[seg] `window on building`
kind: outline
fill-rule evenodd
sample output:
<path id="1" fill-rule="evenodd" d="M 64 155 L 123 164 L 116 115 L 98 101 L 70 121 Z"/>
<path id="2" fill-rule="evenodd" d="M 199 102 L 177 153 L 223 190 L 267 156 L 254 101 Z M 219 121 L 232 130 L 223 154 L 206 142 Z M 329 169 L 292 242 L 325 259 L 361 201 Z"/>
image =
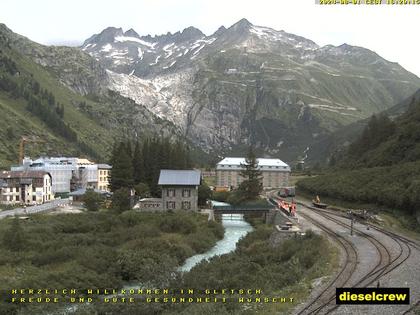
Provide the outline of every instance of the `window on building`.
<path id="1" fill-rule="evenodd" d="M 182 197 L 191 197 L 191 190 L 189 189 L 183 189 L 182 193 Z"/>
<path id="2" fill-rule="evenodd" d="M 36 196 L 33 196 L 32 199 L 32 201 L 36 201 Z"/>
<path id="3" fill-rule="evenodd" d="M 166 208 L 169 209 L 175 209 L 175 202 L 173 201 L 167 201 L 166 204 Z"/>
<path id="4" fill-rule="evenodd" d="M 185 201 L 183 202 L 182 203 L 182 209 L 187 210 L 191 209 L 191 202 L 189 201 Z"/>
<path id="5" fill-rule="evenodd" d="M 175 189 L 167 189 L 167 197 L 175 197 Z"/>

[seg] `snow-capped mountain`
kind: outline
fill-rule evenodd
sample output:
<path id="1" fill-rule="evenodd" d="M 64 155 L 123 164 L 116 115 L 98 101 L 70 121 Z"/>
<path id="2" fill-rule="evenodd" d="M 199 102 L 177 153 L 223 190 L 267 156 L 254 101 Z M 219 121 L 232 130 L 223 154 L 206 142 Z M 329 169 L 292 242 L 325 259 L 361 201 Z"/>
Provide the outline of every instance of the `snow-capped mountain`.
<path id="1" fill-rule="evenodd" d="M 86 40 L 80 49 L 91 55 L 107 70 L 110 88 L 146 107 L 155 114 L 176 124 L 187 137 L 205 149 L 229 150 L 252 141 L 272 154 L 297 152 L 306 147 L 318 136 L 392 106 L 414 92 L 420 86 L 420 79 L 397 64 L 388 61 L 368 49 L 348 45 L 320 47 L 311 40 L 289 33 L 251 24 L 248 20 L 243 19 L 228 28 L 220 27 L 214 34 L 206 35 L 192 26 L 174 34 L 169 33 L 157 36 L 141 36 L 132 29 L 125 32 L 120 28 L 108 28 Z"/>
<path id="2" fill-rule="evenodd" d="M 190 67 L 192 62 L 204 58 L 210 54 L 226 52 L 226 49 L 239 48 L 248 49 L 249 52 L 255 53 L 279 49 L 295 54 L 304 55 L 319 48 L 315 43 L 302 37 L 265 27 L 254 26 L 244 19 L 227 29 L 222 26 L 214 34 L 207 36 L 194 27 L 189 27 L 180 32 L 152 37 L 149 35 L 140 37 L 132 28 L 125 32 L 120 28 L 110 27 L 86 40 L 81 48 L 99 60 L 111 70 L 121 73 L 132 74 L 142 77 L 170 72 L 185 67 Z"/>

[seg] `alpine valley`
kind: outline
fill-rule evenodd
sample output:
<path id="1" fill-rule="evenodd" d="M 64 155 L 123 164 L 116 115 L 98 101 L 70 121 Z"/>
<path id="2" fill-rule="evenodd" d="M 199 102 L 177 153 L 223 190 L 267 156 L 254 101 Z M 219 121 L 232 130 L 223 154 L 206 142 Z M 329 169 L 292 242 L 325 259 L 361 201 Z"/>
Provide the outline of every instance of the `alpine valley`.
<path id="1" fill-rule="evenodd" d="M 14 33 L 4 25 L 0 26 L 0 57 L 16 68 L 0 65 L 0 77 L 3 81 L 14 82 L 21 93 L 14 93 L 11 87 L 0 84 L 0 113 L 7 128 L 1 128 L 3 147 L 0 151 L 0 160 L 8 164 L 16 158 L 14 154 L 20 136 L 30 134 L 48 140 L 48 147 L 44 151 L 66 153 L 79 151 L 105 159 L 110 145 L 116 137 L 162 134 L 168 136 L 186 139 L 192 146 L 213 156 L 240 153 L 251 143 L 267 155 L 293 161 L 304 152 L 310 155 L 312 143 L 341 128 L 390 108 L 412 95 L 420 86 L 420 79 L 396 63 L 388 61 L 368 49 L 345 44 L 338 46 L 319 46 L 311 40 L 282 31 L 255 25 L 244 19 L 227 28 L 222 26 L 213 34 L 207 36 L 193 26 L 179 32 L 156 36 L 141 36 L 132 29 L 124 32 L 121 28 L 110 27 L 86 40 L 81 47 L 42 46 Z M 64 132 L 59 133 L 42 118 L 33 121 L 27 116 L 36 114 L 27 104 L 31 99 L 22 94 L 22 89 L 34 80 L 55 97 L 55 102 L 65 109 L 61 121 L 77 135 L 70 145 L 66 144 Z"/>

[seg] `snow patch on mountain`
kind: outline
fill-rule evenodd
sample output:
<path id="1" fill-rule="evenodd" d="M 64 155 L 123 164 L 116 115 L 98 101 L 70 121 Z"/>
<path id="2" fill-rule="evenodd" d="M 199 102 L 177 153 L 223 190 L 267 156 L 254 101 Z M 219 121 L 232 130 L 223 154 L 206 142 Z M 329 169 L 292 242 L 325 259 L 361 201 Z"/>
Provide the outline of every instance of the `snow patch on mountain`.
<path id="1" fill-rule="evenodd" d="M 314 50 L 320 48 L 316 44 L 310 41 L 300 37 L 296 36 L 292 36 L 283 31 L 277 31 L 268 27 L 256 26 L 252 25 L 249 32 L 255 35 L 259 38 L 263 40 L 274 42 L 280 42 L 288 44 L 294 46 L 294 48 L 306 50 Z"/>
<path id="2" fill-rule="evenodd" d="M 134 75 L 119 74 L 109 70 L 106 70 L 110 79 L 109 88 L 119 93 L 124 96 L 132 99 L 138 104 L 146 106 L 152 113 L 163 119 L 171 121 L 182 129 L 186 127 L 187 121 L 187 115 L 189 110 L 193 103 L 191 96 L 192 90 L 192 86 L 191 82 L 193 78 L 192 71 L 185 71 L 181 73 L 175 73 L 159 76 L 152 79 L 142 79 Z"/>
<path id="3" fill-rule="evenodd" d="M 140 60 L 143 60 L 143 55 L 144 55 L 142 50 L 139 46 L 138 49 L 138 58 L 139 56 Z"/>
<path id="4" fill-rule="evenodd" d="M 145 46 L 147 46 L 151 48 L 154 48 L 157 43 L 155 42 L 153 43 L 145 41 L 135 37 L 121 36 L 116 36 L 114 41 L 117 42 L 136 42 L 141 44 Z"/>
<path id="5" fill-rule="evenodd" d="M 176 62 L 176 60 L 174 61 L 168 66 L 164 66 L 163 69 L 167 69 L 173 66 Z"/>
<path id="6" fill-rule="evenodd" d="M 161 56 L 162 55 L 157 56 L 154 62 L 149 64 L 151 66 L 155 65 L 160 61 L 158 60 L 162 57 Z"/>
<path id="7" fill-rule="evenodd" d="M 103 52 L 110 52 L 113 48 L 111 44 L 107 44 L 103 46 L 101 50 Z"/>

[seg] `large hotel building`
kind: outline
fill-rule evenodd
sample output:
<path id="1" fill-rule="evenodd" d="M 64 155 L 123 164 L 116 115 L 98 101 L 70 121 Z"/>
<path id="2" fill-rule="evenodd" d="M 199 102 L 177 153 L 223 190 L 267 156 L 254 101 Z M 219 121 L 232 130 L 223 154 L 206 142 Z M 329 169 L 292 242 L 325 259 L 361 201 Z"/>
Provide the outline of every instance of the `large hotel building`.
<path id="1" fill-rule="evenodd" d="M 280 188 L 289 186 L 289 178 L 291 170 L 289 165 L 288 165 L 279 159 L 258 158 L 258 165 L 263 177 L 263 188 Z M 228 157 L 225 158 L 217 164 L 216 169 L 217 187 L 237 188 L 243 179 L 239 174 L 243 169 L 240 164 L 245 164 L 245 158 L 240 158 Z"/>

